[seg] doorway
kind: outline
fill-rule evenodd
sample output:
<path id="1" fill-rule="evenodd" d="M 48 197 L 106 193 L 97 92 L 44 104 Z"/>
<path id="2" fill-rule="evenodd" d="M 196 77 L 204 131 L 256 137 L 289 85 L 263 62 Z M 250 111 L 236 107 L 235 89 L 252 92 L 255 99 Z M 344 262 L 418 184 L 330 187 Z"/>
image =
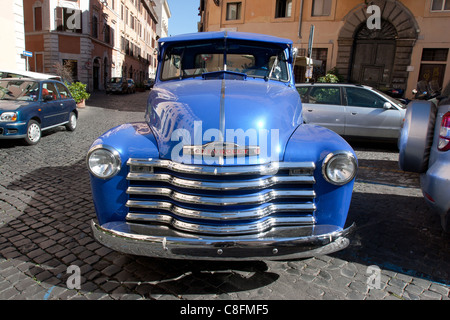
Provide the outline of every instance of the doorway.
<path id="1" fill-rule="evenodd" d="M 98 90 L 99 89 L 100 71 L 100 63 L 99 58 L 95 58 L 94 60 L 93 67 L 93 86 L 94 90 Z"/>
<path id="2" fill-rule="evenodd" d="M 385 88 L 391 86 L 396 50 L 396 43 L 397 33 L 395 27 L 389 22 L 384 20 L 380 29 L 370 30 L 365 23 L 360 27 L 355 36 L 350 77 L 351 82 L 361 84 L 369 85 L 376 88 Z"/>

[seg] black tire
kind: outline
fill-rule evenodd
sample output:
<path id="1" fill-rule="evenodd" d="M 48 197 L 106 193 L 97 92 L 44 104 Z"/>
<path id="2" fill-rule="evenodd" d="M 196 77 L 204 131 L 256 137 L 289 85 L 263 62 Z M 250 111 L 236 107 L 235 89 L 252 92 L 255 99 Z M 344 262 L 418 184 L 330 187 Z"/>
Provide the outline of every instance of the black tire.
<path id="1" fill-rule="evenodd" d="M 434 134 L 437 109 L 434 103 L 427 101 L 414 101 L 408 105 L 405 117 L 405 121 L 401 131 L 398 143 L 399 151 L 399 168 L 405 171 L 420 173 L 427 172 L 429 157 Z"/>
<path id="2" fill-rule="evenodd" d="M 69 121 L 65 126 L 68 131 L 74 131 L 76 129 L 77 125 L 77 114 L 76 116 L 75 112 L 71 112 L 69 116 Z"/>
<path id="3" fill-rule="evenodd" d="M 40 141 L 42 134 L 41 128 L 40 124 L 37 121 L 33 120 L 28 121 L 26 137 L 24 139 L 26 144 L 30 145 L 34 145 L 38 143 Z"/>

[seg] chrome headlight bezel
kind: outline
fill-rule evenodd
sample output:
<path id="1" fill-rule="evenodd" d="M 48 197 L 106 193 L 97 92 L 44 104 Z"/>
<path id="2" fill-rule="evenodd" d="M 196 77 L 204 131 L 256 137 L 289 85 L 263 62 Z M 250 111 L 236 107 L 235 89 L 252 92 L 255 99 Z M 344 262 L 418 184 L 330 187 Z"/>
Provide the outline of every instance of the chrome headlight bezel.
<path id="1" fill-rule="evenodd" d="M 87 166 L 90 173 L 94 176 L 100 179 L 105 180 L 110 179 L 119 173 L 121 168 L 122 164 L 121 158 L 119 152 L 115 149 L 111 147 L 104 145 L 97 145 L 89 150 L 86 159 Z M 105 164 L 108 168 L 101 169 L 100 167 Z M 98 157 L 96 161 L 94 157 Z"/>
<path id="2" fill-rule="evenodd" d="M 356 176 L 358 167 L 356 158 L 351 152 L 347 151 L 337 151 L 339 152 L 334 152 L 327 155 L 324 160 L 322 166 L 322 174 L 325 180 L 330 183 L 334 185 L 341 186 L 346 184 L 353 180 Z M 343 165 L 347 166 L 346 169 L 350 172 L 347 174 L 345 174 L 345 179 L 336 179 L 336 175 L 330 174 L 330 170 L 332 170 L 331 166 L 338 163 L 335 161 L 340 161 Z"/>

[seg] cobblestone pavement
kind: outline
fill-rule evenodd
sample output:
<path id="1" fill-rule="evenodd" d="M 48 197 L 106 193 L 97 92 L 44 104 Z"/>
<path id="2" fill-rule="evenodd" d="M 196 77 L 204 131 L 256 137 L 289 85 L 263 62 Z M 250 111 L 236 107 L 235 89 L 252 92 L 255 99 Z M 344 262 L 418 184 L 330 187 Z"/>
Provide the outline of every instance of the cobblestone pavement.
<path id="1" fill-rule="evenodd" d="M 133 256 L 115 252 L 96 243 L 91 234 L 89 221 L 95 217 L 85 159 L 86 152 L 97 136 L 112 127 L 127 122 L 142 121 L 147 92 L 123 96 L 107 96 L 101 93 L 94 94 L 84 109 L 80 109 L 79 126 L 75 132 L 67 132 L 63 127 L 47 132 L 38 145 L 30 147 L 14 141 L 0 141 L 0 299 L 118 299 L 194 300 L 257 299 L 277 300 L 296 299 L 375 299 L 400 299 L 449 300 L 450 280 L 450 236 L 441 230 L 439 220 L 426 205 L 418 187 L 418 175 L 400 172 L 397 165 L 398 153 L 394 145 L 352 142 L 360 160 L 360 168 L 348 220 L 358 225 L 347 249 L 334 254 L 295 261 L 273 262 L 220 262 L 176 261 Z M 71 289 L 69 266 L 78 266 L 81 277 L 81 289 Z"/>

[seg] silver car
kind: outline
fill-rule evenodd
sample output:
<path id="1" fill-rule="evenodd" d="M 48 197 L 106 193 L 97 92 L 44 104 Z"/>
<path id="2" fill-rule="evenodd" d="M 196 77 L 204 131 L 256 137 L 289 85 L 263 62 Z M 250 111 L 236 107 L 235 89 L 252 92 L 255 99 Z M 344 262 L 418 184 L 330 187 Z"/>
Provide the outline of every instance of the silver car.
<path id="1" fill-rule="evenodd" d="M 450 232 L 450 105 L 446 104 L 442 105 L 437 108 L 432 102 L 426 101 L 415 101 L 408 105 L 405 123 L 401 131 L 399 142 L 399 165 L 402 170 L 412 172 L 420 173 L 420 183 L 425 200 L 440 217 L 442 226 L 445 231 Z"/>
<path id="2" fill-rule="evenodd" d="M 400 102 L 371 87 L 359 85 L 326 83 L 306 84 L 296 84 L 296 87 L 301 97 L 303 108 L 303 116 L 304 122 L 319 125 L 330 129 L 343 136 L 356 137 L 363 137 L 387 139 L 398 139 L 405 115 L 406 110 L 406 106 Z"/>

